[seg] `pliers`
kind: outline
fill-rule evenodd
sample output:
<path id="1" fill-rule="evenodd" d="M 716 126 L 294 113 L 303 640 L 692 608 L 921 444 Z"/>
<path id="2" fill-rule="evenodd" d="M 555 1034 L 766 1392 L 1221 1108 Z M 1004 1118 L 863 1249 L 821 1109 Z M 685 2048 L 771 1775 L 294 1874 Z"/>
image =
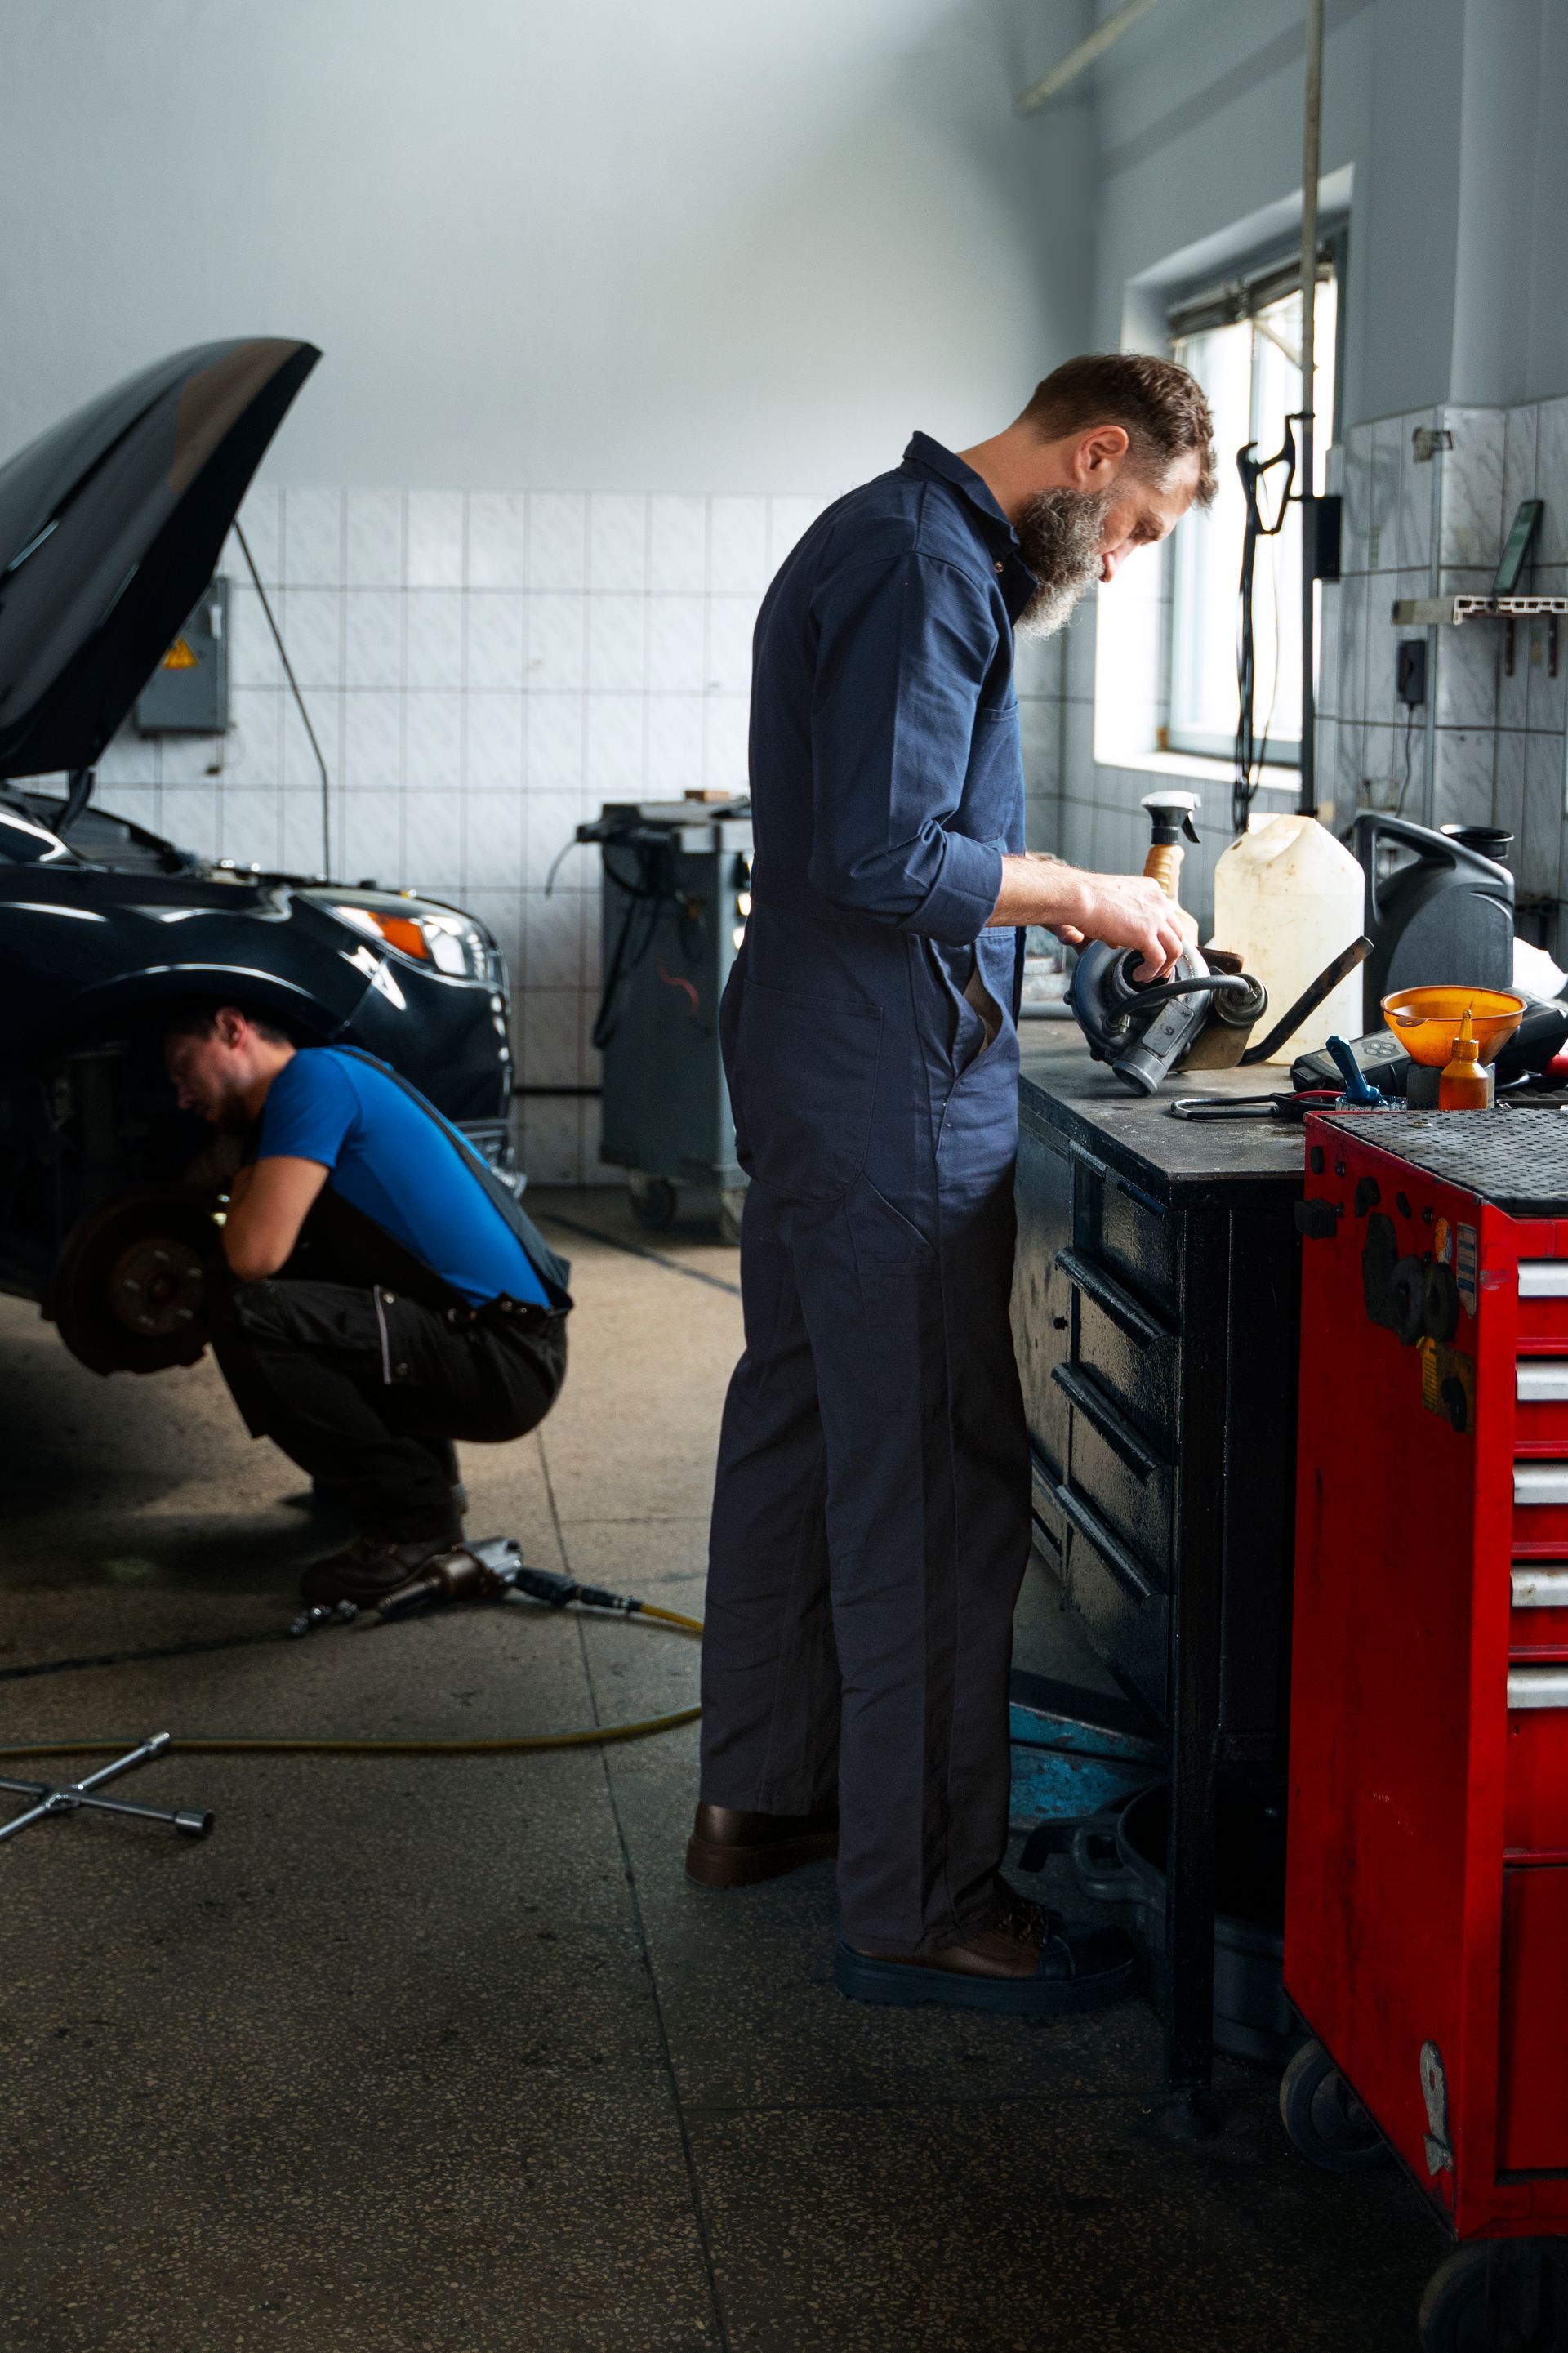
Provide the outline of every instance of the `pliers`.
<path id="1" fill-rule="evenodd" d="M 1241 1119 L 1303 1120 L 1309 1112 L 1331 1110 L 1341 1102 L 1341 1091 L 1332 1087 L 1249 1096 L 1210 1094 L 1176 1099 L 1168 1107 L 1173 1117 L 1192 1121 Z"/>

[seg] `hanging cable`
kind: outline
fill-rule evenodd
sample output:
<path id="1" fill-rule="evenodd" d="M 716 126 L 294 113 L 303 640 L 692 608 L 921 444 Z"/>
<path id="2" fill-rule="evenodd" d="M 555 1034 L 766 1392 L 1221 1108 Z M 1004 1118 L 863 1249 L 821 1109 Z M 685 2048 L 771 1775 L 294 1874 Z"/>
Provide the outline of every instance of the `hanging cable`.
<path id="1" fill-rule="evenodd" d="M 307 733 L 320 772 L 321 795 L 322 878 L 330 877 L 331 869 L 330 837 L 330 785 L 327 766 L 285 646 L 242 526 L 236 518 L 233 528 L 268 624 L 289 684 Z"/>
<path id="2" fill-rule="evenodd" d="M 1237 465 L 1242 484 L 1246 511 L 1239 595 L 1237 671 L 1238 715 L 1236 737 L 1232 809 L 1233 830 L 1239 835 L 1247 830 L 1261 759 L 1261 748 L 1255 731 L 1256 652 L 1253 607 L 1258 540 L 1277 537 L 1284 528 L 1296 476 L 1297 450 L 1293 417 L 1286 417 L 1282 447 L 1266 461 L 1254 458 L 1257 442 L 1250 442 L 1237 453 Z M 1265 521 L 1259 498 L 1259 484 L 1280 466 L 1286 470 L 1274 521 Z"/>

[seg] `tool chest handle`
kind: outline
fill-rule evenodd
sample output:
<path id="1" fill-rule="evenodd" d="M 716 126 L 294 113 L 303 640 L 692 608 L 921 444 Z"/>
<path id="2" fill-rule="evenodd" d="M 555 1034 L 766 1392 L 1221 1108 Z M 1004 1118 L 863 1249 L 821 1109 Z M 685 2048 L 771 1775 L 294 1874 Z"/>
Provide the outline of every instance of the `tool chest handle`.
<path id="1" fill-rule="evenodd" d="M 1568 1665 L 1511 1667 L 1508 1675 L 1508 1704 L 1510 1709 L 1547 1709 L 1568 1708 Z"/>
<path id="2" fill-rule="evenodd" d="M 1552 1461 L 1534 1463 L 1516 1462 L 1513 1470 L 1514 1499 L 1516 1505 L 1545 1506 L 1568 1504 L 1568 1461 Z"/>
<path id="3" fill-rule="evenodd" d="M 1513 1567 L 1511 1573 L 1511 1599 L 1513 1607 L 1522 1609 L 1568 1607 L 1568 1563 L 1538 1566 L 1521 1565 Z"/>

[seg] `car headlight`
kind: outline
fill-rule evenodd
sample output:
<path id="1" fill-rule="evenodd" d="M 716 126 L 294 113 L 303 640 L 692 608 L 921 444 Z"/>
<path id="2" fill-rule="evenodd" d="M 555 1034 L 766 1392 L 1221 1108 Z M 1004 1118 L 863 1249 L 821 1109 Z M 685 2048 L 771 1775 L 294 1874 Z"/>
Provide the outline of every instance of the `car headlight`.
<path id="1" fill-rule="evenodd" d="M 489 976 L 489 950 L 485 934 L 471 920 L 455 913 L 425 908 L 405 911 L 359 903 L 330 902 L 331 911 L 340 918 L 381 941 L 400 955 L 418 963 L 429 963 L 441 974 L 483 981 Z"/>

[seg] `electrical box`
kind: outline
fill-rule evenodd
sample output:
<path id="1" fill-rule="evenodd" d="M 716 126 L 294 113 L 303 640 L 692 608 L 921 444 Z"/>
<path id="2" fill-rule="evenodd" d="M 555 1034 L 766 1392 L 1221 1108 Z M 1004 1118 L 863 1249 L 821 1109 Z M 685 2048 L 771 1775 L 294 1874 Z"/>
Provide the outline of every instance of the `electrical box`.
<path id="1" fill-rule="evenodd" d="M 136 700 L 133 714 L 137 732 L 146 736 L 171 733 L 217 734 L 229 727 L 228 688 L 228 581 L 215 576 Z"/>

